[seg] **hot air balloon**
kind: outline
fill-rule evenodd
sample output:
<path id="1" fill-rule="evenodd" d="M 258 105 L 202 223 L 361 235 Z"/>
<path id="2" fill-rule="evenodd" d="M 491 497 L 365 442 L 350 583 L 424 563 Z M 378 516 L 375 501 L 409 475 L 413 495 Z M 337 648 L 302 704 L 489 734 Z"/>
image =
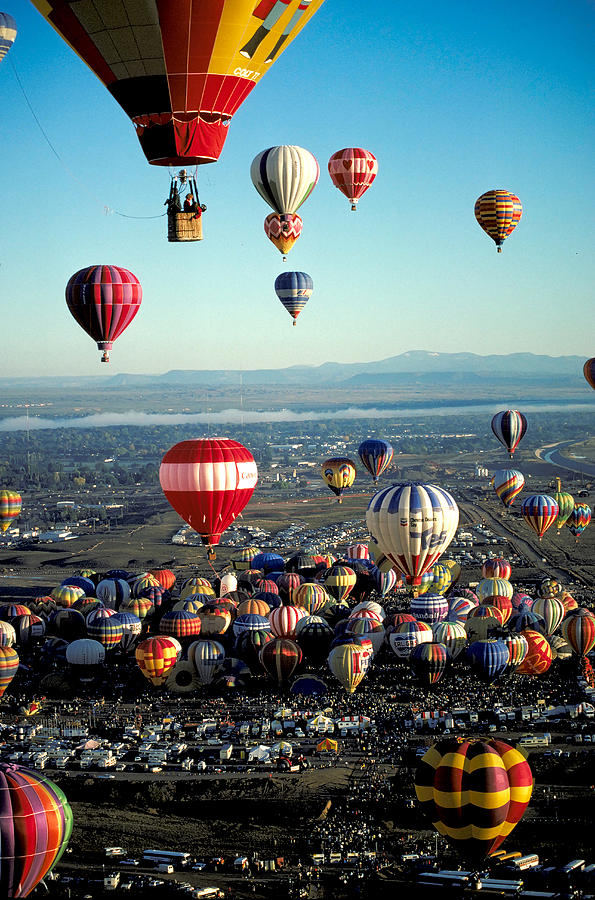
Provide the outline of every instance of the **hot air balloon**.
<path id="1" fill-rule="evenodd" d="M 459 518 L 459 510 L 453 497 L 446 491 L 434 485 L 415 483 L 402 483 L 381 490 L 371 500 L 366 513 L 367 526 L 381 552 L 391 560 L 394 566 L 406 576 L 407 582 L 415 586 L 420 584 L 422 575 L 437 561 L 455 536 Z"/>
<path id="2" fill-rule="evenodd" d="M 583 373 L 586 380 L 591 387 L 595 390 L 595 358 L 591 358 L 586 361 L 583 368 Z"/>
<path id="3" fill-rule="evenodd" d="M 326 459 L 321 468 L 321 476 L 331 491 L 338 496 L 338 502 L 342 503 L 342 494 L 345 489 L 351 487 L 354 482 L 356 475 L 356 469 L 354 463 L 350 459 L 343 457 Z"/>
<path id="4" fill-rule="evenodd" d="M 503 446 L 508 450 L 510 458 L 512 459 L 516 448 L 526 432 L 527 426 L 527 420 L 523 414 L 515 410 L 508 410 L 499 412 L 492 418 L 491 427 L 494 434 Z"/>
<path id="5" fill-rule="evenodd" d="M 418 620 L 432 624 L 444 620 L 448 614 L 449 606 L 448 602 L 441 594 L 430 594 L 428 593 L 412 599 L 410 609 L 411 614 Z"/>
<path id="6" fill-rule="evenodd" d="M 381 571 L 379 568 L 375 568 L 372 573 L 376 586 L 378 592 L 382 598 L 386 597 L 397 584 L 398 578 L 396 571 L 392 568 L 385 572 Z"/>
<path id="7" fill-rule="evenodd" d="M 424 685 L 431 686 L 441 680 L 447 668 L 449 661 L 449 652 L 444 644 L 432 641 L 417 645 L 411 652 L 409 659 L 414 673 Z"/>
<path id="8" fill-rule="evenodd" d="M 250 175 L 255 188 L 276 214 L 282 216 L 295 214 L 311 193 L 319 179 L 319 165 L 314 156 L 307 150 L 298 146 L 282 145 L 267 149 L 256 156 L 251 165 Z"/>
<path id="9" fill-rule="evenodd" d="M 252 454 L 240 443 L 224 438 L 183 440 L 168 450 L 161 462 L 159 477 L 162 489 L 170 505 L 201 537 L 202 542 L 208 547 L 210 559 L 216 555 L 211 547 L 219 543 L 221 535 L 248 503 L 258 480 L 257 468 Z"/>
<path id="10" fill-rule="evenodd" d="M 275 637 L 289 638 L 292 639 L 296 633 L 296 627 L 299 620 L 306 617 L 308 614 L 307 610 L 299 606 L 292 606 L 286 605 L 272 610 L 269 615 L 270 628 Z"/>
<path id="11" fill-rule="evenodd" d="M 122 605 L 127 603 L 130 598 L 130 584 L 122 579 L 102 579 L 98 584 L 95 592 L 97 597 L 105 605 L 111 608 L 116 609 Z"/>
<path id="12" fill-rule="evenodd" d="M 246 570 L 252 567 L 251 564 L 253 558 L 259 553 L 259 549 L 255 547 L 246 547 L 234 552 L 231 559 L 231 562 L 235 570 L 239 572 Z"/>
<path id="13" fill-rule="evenodd" d="M 351 567 L 334 564 L 330 569 L 326 570 L 324 577 L 324 586 L 329 595 L 340 603 L 348 598 L 356 584 L 357 576 Z"/>
<path id="14" fill-rule="evenodd" d="M 205 685 L 211 683 L 221 667 L 225 658 L 225 649 L 219 642 L 212 640 L 200 640 L 191 644 L 188 650 L 188 658 L 194 665 L 201 683 Z"/>
<path id="15" fill-rule="evenodd" d="M 522 213 L 522 204 L 517 196 L 505 190 L 492 190 L 480 195 L 475 204 L 475 217 L 481 227 L 496 244 L 498 252 L 502 252 L 502 243 L 512 232 L 520 220 Z"/>
<path id="16" fill-rule="evenodd" d="M 595 615 L 588 610 L 583 608 L 579 608 L 566 617 L 563 622 L 561 630 L 564 638 L 577 655 L 584 657 L 588 654 L 595 644 Z"/>
<path id="17" fill-rule="evenodd" d="M 276 637 L 261 648 L 260 661 L 267 674 L 281 686 L 287 683 L 302 661 L 302 650 L 295 641 L 285 638 Z"/>
<path id="18" fill-rule="evenodd" d="M 488 580 L 493 579 L 509 580 L 511 575 L 511 566 L 509 561 L 501 557 L 493 557 L 487 559 L 482 565 L 482 574 L 483 578 Z M 513 594 L 511 590 L 510 595 Z"/>
<path id="19" fill-rule="evenodd" d="M 0 645 L 0 698 L 2 698 L 8 686 L 18 671 L 19 663 L 19 656 L 12 646 L 4 645 Z"/>
<path id="20" fill-rule="evenodd" d="M 431 642 L 433 639 L 433 633 L 432 628 L 428 623 L 413 621 L 403 621 L 395 627 L 397 629 L 389 634 L 389 645 L 397 657 L 403 659 L 408 659 L 413 648 L 422 643 Z"/>
<path id="21" fill-rule="evenodd" d="M 539 540 L 557 518 L 558 512 L 558 506 L 555 500 L 549 495 L 539 494 L 541 495 L 533 495 L 525 499 L 521 506 L 521 514 L 525 520 L 538 536 Z"/>
<path id="22" fill-rule="evenodd" d="M 286 257 L 300 236 L 303 228 L 303 222 L 300 216 L 296 214 L 279 215 L 278 213 L 271 213 L 264 219 L 264 230 L 267 237 L 281 253 L 285 262 Z"/>
<path id="23" fill-rule="evenodd" d="M 183 643 L 185 640 L 189 641 L 196 638 L 201 632 L 201 620 L 197 614 L 186 610 L 172 610 L 165 613 L 162 617 L 159 623 L 158 629 L 161 634 L 172 636 Z"/>
<path id="24" fill-rule="evenodd" d="M 361 646 L 356 643 L 349 643 L 336 646 L 330 650 L 328 658 L 328 665 L 332 673 L 348 693 L 353 693 L 362 680 L 367 670 L 369 663 Z"/>
<path id="25" fill-rule="evenodd" d="M 279 568 L 283 570 L 284 561 L 283 557 L 277 553 L 263 552 L 255 555 L 252 560 L 252 568 L 257 569 L 261 569 L 266 574 Z"/>
<path id="26" fill-rule="evenodd" d="M 378 439 L 368 439 L 359 444 L 358 453 L 364 467 L 369 471 L 373 478 L 374 483 L 377 483 L 379 476 L 388 468 L 392 461 L 394 453 L 392 445 L 386 441 Z"/>
<path id="27" fill-rule="evenodd" d="M 551 647 L 546 637 L 539 632 L 531 629 L 526 629 L 521 632 L 528 642 L 528 652 L 521 664 L 516 669 L 516 673 L 520 674 L 535 675 L 542 674 L 548 670 L 552 663 L 553 655 Z"/>
<path id="28" fill-rule="evenodd" d="M 486 681 L 491 682 L 505 671 L 509 663 L 509 651 L 503 640 L 487 638 L 482 640 L 473 641 L 467 648 L 467 657 L 473 671 Z"/>
<path id="29" fill-rule="evenodd" d="M 0 875 L 0 894 L 7 898 L 23 898 L 29 896 L 39 882 L 48 875 L 64 853 L 72 832 L 73 820 L 72 811 L 64 794 L 60 788 L 41 773 L 10 763 L 0 763 L 0 793 L 3 799 L 1 818 L 3 839 L 2 868 Z"/>
<path id="30" fill-rule="evenodd" d="M 456 622 L 443 621 L 435 623 L 432 627 L 432 630 L 435 641 L 445 645 L 453 660 L 459 656 L 465 647 L 467 642 L 467 634 L 463 625 Z"/>
<path id="31" fill-rule="evenodd" d="M 138 665 L 144 676 L 153 684 L 159 686 L 166 682 L 171 670 L 175 665 L 180 653 L 180 644 L 171 637 L 159 636 L 145 639 L 136 648 L 135 654 Z"/>
<path id="32" fill-rule="evenodd" d="M 477 600 L 474 601 L 467 597 L 459 596 L 455 596 L 450 600 L 449 609 L 447 616 L 447 621 L 453 622 L 464 623 L 472 609 L 477 608 Z"/>
<path id="33" fill-rule="evenodd" d="M 139 310 L 142 300 L 142 287 L 136 276 L 126 269 L 111 265 L 98 265 L 79 270 L 70 279 L 66 287 L 66 302 L 71 313 L 77 322 L 90 337 L 97 342 L 98 349 L 103 351 L 101 362 L 109 362 L 109 356 L 114 342 L 130 324 Z"/>
<path id="34" fill-rule="evenodd" d="M 508 669 L 514 671 L 524 660 L 529 650 L 529 644 L 523 633 L 513 633 L 505 636 L 503 639 L 509 651 L 509 658 Z"/>
<path id="35" fill-rule="evenodd" d="M 506 508 L 510 508 L 514 502 L 515 498 L 522 490 L 525 483 L 524 476 L 518 470 L 510 469 L 501 469 L 494 472 L 493 483 L 495 492 Z"/>
<path id="36" fill-rule="evenodd" d="M 74 603 L 85 595 L 84 589 L 79 587 L 68 585 L 64 585 L 53 589 L 51 595 L 57 606 L 64 608 L 68 608 L 74 605 Z"/>
<path id="37" fill-rule="evenodd" d="M 17 36 L 17 27 L 16 22 L 12 16 L 8 13 L 0 12 L 0 61 L 3 59 L 12 46 Z"/>
<path id="38" fill-rule="evenodd" d="M 211 162 L 219 159 L 231 118 L 272 63 L 291 42 L 320 7 L 323 0 L 288 3 L 284 0 L 265 0 L 239 3 L 235 0 L 208 1 L 187 5 L 178 0 L 162 3 L 151 0 L 140 5 L 125 0 L 120 15 L 111 15 L 101 8 L 92 15 L 83 14 L 78 3 L 59 0 L 34 0 L 38 10 L 97 75 L 134 123 L 144 153 L 151 164 L 160 166 L 193 165 Z"/>
<path id="39" fill-rule="evenodd" d="M 328 171 L 334 186 L 339 189 L 350 202 L 352 211 L 356 211 L 358 202 L 373 182 L 378 172 L 378 164 L 376 158 L 370 151 L 360 148 L 346 148 L 334 153 L 330 158 L 328 164 Z"/>
<path id="40" fill-rule="evenodd" d="M 522 818 L 531 797 L 533 782 L 531 770 L 525 756 L 519 751 L 500 740 L 459 742 L 455 737 L 434 744 L 422 758 L 415 775 L 415 791 L 422 810 L 438 832 L 448 838 L 460 853 L 471 858 L 479 859 L 494 852 Z"/>
<path id="41" fill-rule="evenodd" d="M 590 506 L 586 504 L 575 504 L 566 523 L 569 529 L 575 538 L 578 538 L 587 527 L 591 521 L 592 513 Z"/>
<path id="42" fill-rule="evenodd" d="M 170 569 L 161 568 L 150 570 L 148 574 L 156 578 L 163 589 L 168 591 L 172 589 L 176 581 L 176 576 Z"/>
<path id="43" fill-rule="evenodd" d="M 560 478 L 556 478 L 556 490 L 552 495 L 558 506 L 559 510 L 556 522 L 556 528 L 559 533 L 571 515 L 575 505 L 574 497 L 567 491 L 562 491 Z"/>
<path id="44" fill-rule="evenodd" d="M 295 327 L 297 318 L 305 306 L 313 291 L 313 282 L 311 277 L 307 274 L 303 272 L 286 272 L 281 274 L 276 278 L 274 287 L 279 300 L 293 319 L 293 324 Z"/>
<path id="45" fill-rule="evenodd" d="M 294 590 L 291 598 L 293 605 L 305 609 L 309 616 L 324 609 L 330 602 L 330 598 L 325 588 L 318 584 L 309 583 L 305 583 L 300 585 Z"/>
<path id="46" fill-rule="evenodd" d="M 22 499 L 20 494 L 14 491 L 4 489 L 0 491 L 0 533 L 5 533 L 11 525 L 12 521 L 19 515 L 22 505 Z"/>
<path id="47" fill-rule="evenodd" d="M 563 603 L 554 596 L 549 598 L 540 598 L 536 599 L 531 608 L 531 612 L 541 617 L 545 624 L 545 631 L 546 635 L 552 635 L 559 627 L 566 614 L 566 611 Z"/>

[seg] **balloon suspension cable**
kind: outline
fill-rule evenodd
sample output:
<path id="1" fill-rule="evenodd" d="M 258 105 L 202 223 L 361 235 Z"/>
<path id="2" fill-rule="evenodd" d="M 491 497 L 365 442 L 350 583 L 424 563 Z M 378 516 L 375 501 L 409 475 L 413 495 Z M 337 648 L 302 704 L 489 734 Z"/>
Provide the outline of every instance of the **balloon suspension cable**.
<path id="1" fill-rule="evenodd" d="M 126 218 L 137 219 L 154 219 L 164 217 L 166 213 L 150 216 L 138 216 L 128 215 L 112 208 L 103 203 L 93 192 L 89 191 L 88 187 L 68 166 L 55 148 L 37 115 L 31 103 L 20 78 L 13 61 L 12 55 L 8 55 L 8 60 L 16 80 L 31 114 L 44 139 L 52 152 L 64 170 L 70 178 L 84 189 L 85 193 L 90 195 L 96 203 L 102 206 L 106 215 L 112 213 Z"/>

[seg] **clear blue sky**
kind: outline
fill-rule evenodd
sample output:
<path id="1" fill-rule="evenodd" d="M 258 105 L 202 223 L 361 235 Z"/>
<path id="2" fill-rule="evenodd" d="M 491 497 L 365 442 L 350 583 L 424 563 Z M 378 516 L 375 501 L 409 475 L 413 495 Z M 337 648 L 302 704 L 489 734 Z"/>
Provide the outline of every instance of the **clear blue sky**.
<path id="1" fill-rule="evenodd" d="M 201 199 L 208 204 L 202 244 L 168 245 L 165 219 L 130 219 L 103 212 L 104 205 L 135 216 L 160 215 L 169 187 L 168 171 L 147 165 L 130 122 L 103 86 L 26 0 L 5 0 L 2 8 L 16 18 L 20 33 L 10 54 L 34 109 L 74 181 L 52 153 L 28 110 L 7 58 L 0 66 L 2 102 L 2 217 L 0 221 L 0 291 L 4 339 L 0 375 L 156 373 L 175 368 L 253 368 L 380 359 L 409 350 L 541 353 L 595 355 L 594 283 L 595 279 L 595 118 L 593 114 L 595 3 L 591 0 L 451 0 L 367 0 L 328 0 L 253 92 L 233 120 L 220 162 L 198 170 Z M 269 210 L 250 183 L 249 164 L 260 149 L 291 142 L 311 149 L 321 163 L 321 181 L 301 211 L 305 231 L 285 263 L 264 235 L 263 221 Z M 144 297 L 140 314 L 114 347 L 110 368 L 100 364 L 95 344 L 76 324 L 65 306 L 64 287 L 73 271 L 100 262 L 129 267 L 143 281 Z M 379 158 L 379 175 L 355 214 L 329 180 L 326 165 L 331 152 L 346 146 L 365 146 Z M 510 189 L 521 197 L 525 215 L 500 255 L 474 220 L 475 197 L 494 187 Z M 295 329 L 274 294 L 273 281 L 283 269 L 301 269 L 314 277 L 314 293 Z"/>

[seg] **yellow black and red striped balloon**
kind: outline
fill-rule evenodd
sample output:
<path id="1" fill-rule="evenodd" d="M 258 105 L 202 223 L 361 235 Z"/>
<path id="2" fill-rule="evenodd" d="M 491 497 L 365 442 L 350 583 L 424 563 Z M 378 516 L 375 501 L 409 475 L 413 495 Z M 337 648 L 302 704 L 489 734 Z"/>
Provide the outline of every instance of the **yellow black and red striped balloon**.
<path id="1" fill-rule="evenodd" d="M 505 190 L 492 190 L 480 195 L 475 204 L 475 217 L 481 227 L 495 242 L 499 253 L 502 243 L 512 232 L 520 220 L 523 211 L 521 202 L 517 196 Z"/>
<path id="2" fill-rule="evenodd" d="M 459 742 L 455 737 L 434 744 L 422 759 L 415 775 L 415 790 L 421 808 L 438 832 L 448 838 L 464 856 L 480 858 L 496 850 L 523 816 L 531 797 L 533 782 L 531 770 L 524 756 L 508 744 L 500 740 Z"/>

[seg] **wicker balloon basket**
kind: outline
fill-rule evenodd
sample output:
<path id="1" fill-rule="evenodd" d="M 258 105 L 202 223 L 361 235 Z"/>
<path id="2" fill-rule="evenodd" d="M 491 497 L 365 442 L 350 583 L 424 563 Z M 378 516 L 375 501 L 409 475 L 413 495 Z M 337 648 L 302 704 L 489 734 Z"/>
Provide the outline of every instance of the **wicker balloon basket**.
<path id="1" fill-rule="evenodd" d="M 198 241 L 203 240 L 202 220 L 202 216 L 196 217 L 196 214 L 191 212 L 168 212 L 168 242 L 175 242 Z"/>

